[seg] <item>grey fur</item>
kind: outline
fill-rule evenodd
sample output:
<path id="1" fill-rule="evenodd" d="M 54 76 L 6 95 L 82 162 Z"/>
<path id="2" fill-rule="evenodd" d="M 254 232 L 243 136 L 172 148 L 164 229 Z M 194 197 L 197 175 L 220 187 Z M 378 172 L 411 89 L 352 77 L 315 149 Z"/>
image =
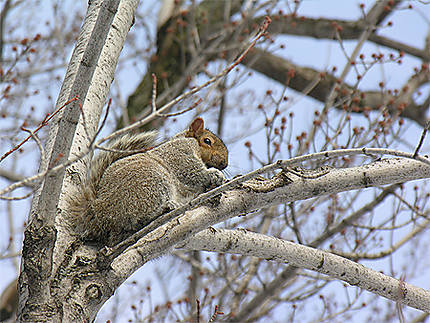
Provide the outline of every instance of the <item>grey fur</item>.
<path id="1" fill-rule="evenodd" d="M 124 239 L 143 227 L 162 214 L 186 203 L 198 195 L 220 185 L 225 181 L 223 173 L 218 169 L 223 169 L 227 166 L 228 153 L 226 147 L 219 138 L 205 129 L 201 129 L 203 122 L 200 118 L 199 128 L 196 134 L 196 127 L 177 135 L 170 140 L 154 148 L 142 153 L 119 153 L 103 152 L 93 163 L 92 171 L 89 181 L 83 190 L 74 200 L 75 229 L 81 237 L 97 244 L 112 246 Z M 144 149 L 154 145 L 156 134 L 147 132 L 146 135 L 129 136 L 121 138 L 110 147 L 114 149 L 129 150 Z M 208 147 L 200 142 L 203 136 L 210 138 L 213 144 Z M 220 168 L 209 168 L 213 166 Z M 203 157 L 208 160 L 203 161 Z"/>

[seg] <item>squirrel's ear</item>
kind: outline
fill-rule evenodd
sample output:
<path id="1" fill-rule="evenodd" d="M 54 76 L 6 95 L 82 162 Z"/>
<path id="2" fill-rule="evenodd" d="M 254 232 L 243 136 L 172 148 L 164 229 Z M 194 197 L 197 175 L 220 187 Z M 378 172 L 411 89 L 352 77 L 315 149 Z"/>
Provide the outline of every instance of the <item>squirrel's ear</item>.
<path id="1" fill-rule="evenodd" d="M 198 117 L 191 123 L 190 128 L 194 133 L 198 133 L 204 130 L 204 122 L 202 118 Z"/>

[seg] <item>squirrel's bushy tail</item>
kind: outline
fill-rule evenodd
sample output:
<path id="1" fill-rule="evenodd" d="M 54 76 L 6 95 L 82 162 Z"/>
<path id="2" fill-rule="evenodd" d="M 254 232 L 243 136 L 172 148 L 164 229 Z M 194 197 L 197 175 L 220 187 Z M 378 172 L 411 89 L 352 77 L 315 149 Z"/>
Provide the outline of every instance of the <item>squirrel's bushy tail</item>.
<path id="1" fill-rule="evenodd" d="M 155 146 L 156 144 L 158 133 L 156 130 L 132 135 L 127 134 L 119 138 L 109 145 L 108 148 L 112 151 L 101 151 L 93 160 L 90 165 L 90 176 L 87 184 L 95 191 L 97 190 L 97 186 L 106 169 L 111 165 L 118 160 L 131 155 L 144 152 L 149 149 Z"/>
<path id="2" fill-rule="evenodd" d="M 157 144 L 158 131 L 150 131 L 139 134 L 125 135 L 112 142 L 108 147 L 109 151 L 102 151 L 90 162 L 90 176 L 82 183 L 80 191 L 76 192 L 69 197 L 69 209 L 72 215 L 71 220 L 72 225 L 77 232 L 85 231 L 84 223 L 89 223 L 86 221 L 91 221 L 92 216 L 90 211 L 91 203 L 95 200 L 97 193 L 98 185 L 103 175 L 108 167 L 118 160 L 131 155 L 141 153 L 153 147 Z"/>

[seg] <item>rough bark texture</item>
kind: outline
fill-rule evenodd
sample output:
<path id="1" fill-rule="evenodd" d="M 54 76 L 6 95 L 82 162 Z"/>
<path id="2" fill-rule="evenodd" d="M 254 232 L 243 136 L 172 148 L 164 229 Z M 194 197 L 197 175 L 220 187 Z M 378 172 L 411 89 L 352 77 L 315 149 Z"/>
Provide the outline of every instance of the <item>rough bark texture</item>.
<path id="1" fill-rule="evenodd" d="M 261 184 L 270 188 L 267 192 L 256 193 L 247 189 L 232 190 L 224 193 L 218 206 L 213 208 L 203 206 L 191 211 L 186 212 L 178 221 L 174 220 L 150 233 L 135 245 L 131 247 L 113 261 L 109 282 L 114 289 L 118 286 L 137 269 L 147 262 L 169 251 L 175 244 L 180 243 L 203 229 L 232 217 L 251 212 L 260 208 L 266 208 L 270 206 L 349 190 L 396 183 L 401 183 L 412 180 L 430 177 L 430 166 L 418 161 L 402 159 L 387 159 L 363 166 L 343 169 L 332 169 L 326 175 L 313 179 L 298 178 L 293 175 L 287 175 L 292 178 L 292 182 L 281 185 L 277 188 L 273 188 L 270 181 Z"/>
<path id="2" fill-rule="evenodd" d="M 191 250 L 201 250 L 224 253 L 232 253 L 257 257 L 272 261 L 285 262 L 292 266 L 322 273 L 361 288 L 389 299 L 430 313 L 430 292 L 366 267 L 358 263 L 324 251 L 268 236 L 243 230 L 228 230 L 220 229 L 212 230 L 208 229 L 197 234 L 187 242 L 179 246 Z M 242 321 L 246 317 L 233 317 L 233 321 Z"/>
<path id="3" fill-rule="evenodd" d="M 108 1 L 91 1 L 87 13 L 77 44 L 72 56 L 57 103 L 58 107 L 75 96 L 79 99 L 64 107 L 62 114 L 51 124 L 49 139 L 46 145 L 47 159 L 42 162 L 41 171 L 49 169 L 85 152 L 95 133 L 100 114 L 115 71 L 116 63 L 127 33 L 132 24 L 133 14 L 138 1 L 129 1 L 122 3 L 118 0 Z M 86 158 L 66 170 L 63 167 L 60 171 L 47 175 L 33 201 L 28 227 L 25 232 L 22 267 L 20 281 L 20 304 L 17 318 L 21 321 L 32 322 L 41 321 L 48 322 L 89 321 L 96 315 L 79 306 L 79 302 L 74 303 L 73 297 L 64 288 L 64 273 L 56 273 L 63 260 L 64 253 L 71 240 L 69 230 L 65 227 L 64 218 L 61 212 L 62 205 L 60 194 L 70 194 L 73 186 L 80 182 L 76 174 L 84 174 Z"/>

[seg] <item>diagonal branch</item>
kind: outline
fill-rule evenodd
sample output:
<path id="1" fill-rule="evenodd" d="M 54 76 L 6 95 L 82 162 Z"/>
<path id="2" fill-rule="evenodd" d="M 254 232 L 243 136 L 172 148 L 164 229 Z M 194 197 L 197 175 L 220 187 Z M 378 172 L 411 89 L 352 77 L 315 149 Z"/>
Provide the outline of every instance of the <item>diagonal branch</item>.
<path id="1" fill-rule="evenodd" d="M 393 158 L 374 162 L 363 166 L 344 169 L 333 169 L 323 176 L 311 179 L 305 179 L 291 175 L 292 182 L 282 184 L 276 188 L 272 187 L 267 192 L 259 193 L 246 189 L 238 189 L 226 192 L 222 195 L 219 205 L 214 207 L 203 206 L 188 212 L 149 233 L 136 244 L 126 250 L 113 261 L 111 274 L 112 284 L 120 284 L 136 270 L 145 263 L 163 254 L 175 245 L 208 227 L 232 217 L 262 208 L 303 199 L 350 190 L 389 184 L 406 182 L 412 180 L 430 177 L 430 167 L 421 162 L 410 160 Z"/>
<path id="2" fill-rule="evenodd" d="M 238 254 L 262 258 L 268 260 L 288 263 L 289 265 L 318 272 L 343 281 L 389 299 L 426 312 L 430 312 L 430 292 L 368 268 L 356 262 L 331 253 L 261 234 L 240 230 L 231 230 L 221 229 L 211 230 L 207 229 L 197 234 L 185 242 L 176 247 L 190 250 L 200 250 L 217 252 Z"/>
<path id="3" fill-rule="evenodd" d="M 342 40 L 353 40 L 358 39 L 366 27 L 366 22 L 361 19 L 353 21 L 347 20 L 322 18 L 300 17 L 292 15 L 274 15 L 272 23 L 268 31 L 272 34 L 284 34 L 305 37 L 309 37 L 317 39 L 329 39 L 336 40 L 336 33 L 338 31 Z M 420 49 L 384 36 L 378 35 L 375 31 L 367 38 L 372 42 L 390 48 L 394 50 L 403 52 L 416 57 L 425 61 L 430 61 L 430 54 L 425 48 Z M 387 16 L 393 12 L 393 6 L 390 10 L 384 10 L 377 20 L 378 26 Z M 252 20 L 252 23 L 259 23 L 265 17 L 258 17 Z"/>

